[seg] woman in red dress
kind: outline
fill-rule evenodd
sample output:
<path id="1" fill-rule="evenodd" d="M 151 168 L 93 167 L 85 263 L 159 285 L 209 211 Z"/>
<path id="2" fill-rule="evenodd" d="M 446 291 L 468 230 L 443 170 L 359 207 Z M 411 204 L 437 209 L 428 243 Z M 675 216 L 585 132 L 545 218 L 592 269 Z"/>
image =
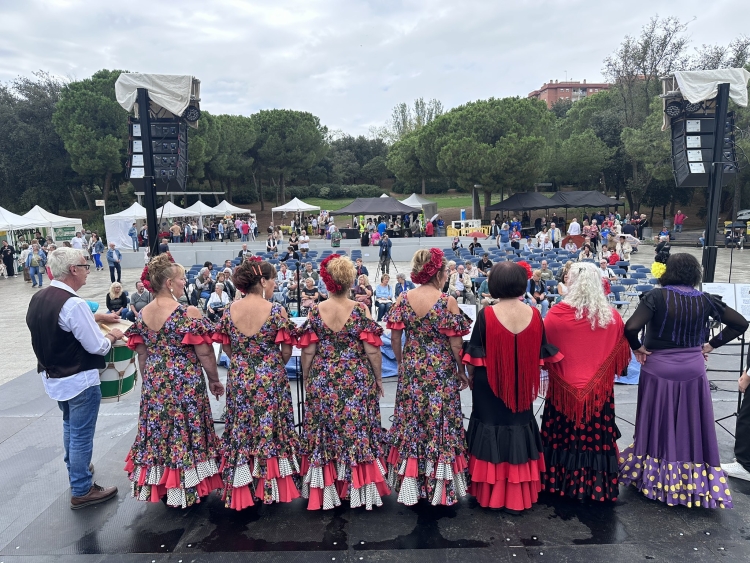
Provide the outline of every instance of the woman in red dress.
<path id="1" fill-rule="evenodd" d="M 630 361 L 629 347 L 624 335 L 623 321 L 607 299 L 598 268 L 592 263 L 572 265 L 568 273 L 568 291 L 562 302 L 551 309 L 544 322 L 547 336 L 559 346 L 563 359 L 549 365 L 549 386 L 542 421 L 542 440 L 547 468 L 542 477 L 542 490 L 580 500 L 615 501 L 618 495 L 618 460 L 616 440 L 621 436 L 615 421 L 613 386 L 615 375 L 623 371 Z"/>
<path id="2" fill-rule="evenodd" d="M 479 311 L 470 341 L 464 345 L 463 362 L 467 364 L 472 392 L 473 406 L 467 434 L 471 483 L 469 493 L 475 496 L 481 506 L 497 509 L 502 508 L 514 513 L 530 508 L 537 498 L 545 465 L 539 430 L 532 409 L 540 384 L 540 363 L 545 358 L 551 362 L 559 360 L 557 349 L 546 342 L 543 323 L 539 312 L 519 299 L 525 291 L 530 268 L 509 261 L 492 266 L 488 280 L 490 295 L 499 302 Z"/>

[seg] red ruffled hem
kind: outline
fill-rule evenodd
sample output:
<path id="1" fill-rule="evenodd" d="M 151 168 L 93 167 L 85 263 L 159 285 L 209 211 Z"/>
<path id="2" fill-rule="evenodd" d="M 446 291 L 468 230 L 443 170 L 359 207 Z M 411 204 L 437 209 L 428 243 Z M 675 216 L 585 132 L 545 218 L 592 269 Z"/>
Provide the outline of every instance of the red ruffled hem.
<path id="1" fill-rule="evenodd" d="M 470 330 L 466 330 L 458 331 L 454 329 L 450 328 L 440 328 L 439 331 L 442 334 L 451 337 L 462 337 L 470 333 Z"/>
<path id="2" fill-rule="evenodd" d="M 358 489 L 366 485 L 375 484 L 380 497 L 387 496 L 391 492 L 379 467 L 373 462 L 351 466 L 352 481 L 338 480 L 335 460 L 329 462 L 321 468 L 324 480 L 323 487 L 310 487 L 308 505 L 307 510 L 318 510 L 323 508 L 323 497 L 324 487 L 335 486 L 339 498 L 345 499 L 350 496 L 350 489 Z M 310 468 L 308 457 L 302 455 L 301 474 L 306 476 Z M 385 467 L 382 459 L 381 464 Z"/>
<path id="3" fill-rule="evenodd" d="M 206 335 L 186 334 L 182 340 L 182 344 L 187 345 L 213 344 L 212 335 Z"/>
<path id="4" fill-rule="evenodd" d="M 543 359 L 543 363 L 556 363 L 564 359 L 564 355 L 560 352 L 559 352 L 553 356 L 548 357 Z"/>
<path id="5" fill-rule="evenodd" d="M 128 335 L 127 346 L 130 350 L 135 351 L 139 344 L 145 344 L 142 336 L 134 334 L 129 336 Z"/>
<path id="6" fill-rule="evenodd" d="M 295 341 L 291 333 L 287 329 L 283 329 L 278 330 L 275 341 L 276 344 L 283 344 L 294 345 Z"/>
<path id="7" fill-rule="evenodd" d="M 229 336 L 223 333 L 215 333 L 211 334 L 212 342 L 218 343 L 223 345 L 226 344 L 231 344 L 231 340 Z"/>
<path id="8" fill-rule="evenodd" d="M 266 460 L 266 476 L 257 478 L 254 486 L 255 492 L 254 494 L 249 484 L 241 487 L 233 487 L 225 482 L 222 500 L 226 500 L 228 494 L 232 494 L 229 507 L 235 510 L 240 511 L 249 507 L 254 506 L 253 497 L 262 501 L 263 499 L 266 480 L 271 480 L 275 479 L 278 491 L 279 502 L 287 503 L 301 496 L 291 474 L 282 478 L 277 457 L 273 457 Z M 226 462 L 226 458 L 222 460 L 220 471 L 225 467 Z M 250 462 L 250 470 L 253 471 L 252 462 Z"/>
<path id="9" fill-rule="evenodd" d="M 468 492 L 475 496 L 481 507 L 498 508 L 508 508 L 512 510 L 522 510 L 531 508 L 532 504 L 537 501 L 541 488 L 540 473 L 545 471 L 544 457 L 540 453 L 540 458 L 536 460 L 530 460 L 524 464 L 514 465 L 506 462 L 495 464 L 480 460 L 471 455 L 469 461 L 469 470 L 471 481 Z"/>
<path id="10" fill-rule="evenodd" d="M 461 357 L 463 363 L 472 365 L 476 367 L 485 367 L 486 365 L 485 358 L 480 358 L 474 357 L 464 352 Z"/>
<path id="11" fill-rule="evenodd" d="M 419 478 L 418 465 L 418 459 L 413 457 L 407 458 L 407 463 L 404 475 L 401 477 Z M 452 469 L 455 474 L 463 472 L 468 466 L 465 458 L 463 454 L 459 454 L 451 464 Z M 402 460 L 396 447 L 391 445 L 387 459 L 387 463 L 395 467 L 400 467 Z M 430 475 L 430 477 L 434 477 L 434 475 Z"/>
<path id="12" fill-rule="evenodd" d="M 162 498 L 166 496 L 168 489 L 182 489 L 182 470 L 165 467 L 165 471 L 157 485 L 151 485 L 151 494 L 147 502 L 160 502 Z M 205 478 L 198 483 L 195 488 L 198 497 L 204 497 L 209 495 L 212 491 L 221 489 L 225 486 L 218 473 Z M 141 487 L 146 485 L 147 476 L 149 472 L 148 468 L 144 465 L 142 469 L 136 486 Z M 131 478 L 136 467 L 129 453 L 126 460 L 125 470 Z"/>
<path id="13" fill-rule="evenodd" d="M 382 346 L 382 341 L 379 335 L 368 331 L 364 331 L 360 333 L 359 339 L 363 341 L 378 347 Z"/>
<path id="14" fill-rule="evenodd" d="M 299 337 L 296 340 L 295 346 L 299 348 L 303 348 L 313 343 L 319 342 L 319 339 L 315 333 L 310 331 L 307 331 Z"/>
<path id="15" fill-rule="evenodd" d="M 386 328 L 392 330 L 403 330 L 406 328 L 404 323 L 402 322 L 390 322 L 390 321 L 386 323 Z"/>

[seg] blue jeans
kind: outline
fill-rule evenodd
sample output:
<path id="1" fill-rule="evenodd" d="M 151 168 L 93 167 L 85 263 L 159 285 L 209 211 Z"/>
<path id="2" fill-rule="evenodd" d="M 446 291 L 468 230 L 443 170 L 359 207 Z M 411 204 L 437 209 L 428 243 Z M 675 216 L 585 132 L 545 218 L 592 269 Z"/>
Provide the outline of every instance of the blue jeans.
<path id="1" fill-rule="evenodd" d="M 63 414 L 63 437 L 65 452 L 65 461 L 69 476 L 72 496 L 85 496 L 91 488 L 93 479 L 89 467 L 92 457 L 95 428 L 101 400 L 101 390 L 98 384 L 87 389 L 75 397 L 67 401 L 58 401 L 58 405 Z"/>
<path id="2" fill-rule="evenodd" d="M 29 269 L 29 273 L 31 277 L 33 286 L 37 285 L 42 286 L 43 284 L 42 274 L 45 270 L 42 266 L 35 267 L 31 266 Z M 38 283 L 35 278 L 38 278 Z"/>
<path id="3" fill-rule="evenodd" d="M 103 270 L 103 266 L 100 258 L 100 254 L 98 253 L 97 253 L 92 254 L 92 255 L 94 259 L 95 263 L 97 269 L 102 268 Z"/>
<path id="4" fill-rule="evenodd" d="M 381 321 L 382 319 L 388 312 L 391 307 L 391 303 L 376 302 L 377 310 L 378 311 L 377 316 L 377 322 Z"/>
<path id="5" fill-rule="evenodd" d="M 138 239 L 135 237 L 131 237 L 133 251 L 137 251 L 138 249 Z"/>
<path id="6" fill-rule="evenodd" d="M 545 297 L 539 305 L 541 305 L 541 314 L 542 318 L 545 318 L 550 306 L 548 301 Z M 535 299 L 530 299 L 528 298 L 525 300 L 528 305 L 535 308 L 537 304 Z"/>
<path id="7" fill-rule="evenodd" d="M 674 225 L 675 229 L 674 229 L 676 233 L 682 232 L 682 224 L 676 224 Z"/>

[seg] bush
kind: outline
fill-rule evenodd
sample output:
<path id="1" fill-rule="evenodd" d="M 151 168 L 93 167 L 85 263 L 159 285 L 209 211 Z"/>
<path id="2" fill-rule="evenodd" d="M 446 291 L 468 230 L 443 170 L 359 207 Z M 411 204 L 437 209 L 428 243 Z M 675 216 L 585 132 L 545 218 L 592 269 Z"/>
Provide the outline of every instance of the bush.
<path id="1" fill-rule="evenodd" d="M 296 197 L 303 200 L 314 197 L 328 199 L 337 199 L 351 197 L 355 198 L 360 197 L 378 197 L 385 192 L 378 186 L 363 184 L 346 185 L 336 184 L 314 184 L 309 186 L 292 186 L 286 188 L 286 192 L 287 200 Z"/>

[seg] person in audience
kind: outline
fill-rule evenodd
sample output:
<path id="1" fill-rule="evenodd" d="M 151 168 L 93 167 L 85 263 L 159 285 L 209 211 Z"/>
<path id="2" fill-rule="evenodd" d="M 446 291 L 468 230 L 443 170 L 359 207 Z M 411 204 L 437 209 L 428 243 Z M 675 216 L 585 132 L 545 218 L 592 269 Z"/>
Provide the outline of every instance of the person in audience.
<path id="1" fill-rule="evenodd" d="M 470 483 L 468 490 L 482 507 L 509 510 L 515 513 L 532 507 L 541 489 L 541 475 L 545 469 L 545 460 L 540 436 L 532 406 L 540 386 L 540 359 L 559 359 L 558 351 L 546 341 L 544 327 L 540 314 L 520 301 L 527 286 L 527 270 L 514 262 L 502 262 L 494 265 L 487 280 L 491 296 L 498 302 L 478 312 L 470 340 L 464 344 L 462 359 L 467 368 L 472 396 L 472 409 L 467 434 Z"/>
<path id="2" fill-rule="evenodd" d="M 518 250 L 520 249 L 520 243 L 522 236 L 520 229 L 514 226 L 513 225 L 510 235 L 510 244 L 513 249 Z"/>
<path id="3" fill-rule="evenodd" d="M 546 282 L 546 281 L 550 281 L 554 279 L 554 273 L 549 269 L 547 260 L 541 260 L 541 266 L 540 270 L 541 274 L 541 279 Z"/>
<path id="4" fill-rule="evenodd" d="M 291 501 L 300 496 L 295 479 L 298 475 L 301 460 L 299 438 L 295 430 L 291 394 L 285 366 L 292 352 L 294 324 L 289 321 L 285 309 L 277 303 L 268 303 L 264 296 L 273 290 L 275 270 L 270 263 L 253 260 L 244 262 L 237 268 L 235 280 L 244 297 L 226 309 L 214 336 L 231 360 L 227 374 L 227 404 L 223 433 L 222 462 L 223 498 L 228 509 L 240 510 L 254 505 L 253 496 L 265 504 Z"/>
<path id="5" fill-rule="evenodd" d="M 311 262 L 306 262 L 304 270 L 301 277 L 303 281 L 308 278 L 312 278 L 317 284 L 319 277 L 318 273 L 314 270 Z"/>
<path id="6" fill-rule="evenodd" d="M 540 248 L 545 252 L 551 252 L 554 248 L 551 241 L 550 240 L 549 236 L 545 236 L 543 240 L 540 245 Z"/>
<path id="7" fill-rule="evenodd" d="M 43 287 L 43 273 L 46 272 L 46 264 L 47 260 L 46 255 L 38 243 L 32 243 L 32 244 L 24 262 L 23 261 L 24 267 L 28 268 L 29 275 L 32 281 L 32 287 Z"/>
<path id="8" fill-rule="evenodd" d="M 269 234 L 269 235 L 267 239 L 266 252 L 271 253 L 277 253 L 278 249 L 277 248 L 277 240 L 274 236 L 273 233 Z"/>
<path id="9" fill-rule="evenodd" d="M 567 234 L 572 236 L 581 235 L 581 226 L 577 221 L 577 217 L 573 217 L 567 229 Z"/>
<path id="10" fill-rule="evenodd" d="M 481 283 L 478 291 L 479 301 L 479 307 L 482 308 L 494 305 L 498 300 L 492 297 L 489 288 L 489 282 L 488 277 L 485 277 Z"/>
<path id="11" fill-rule="evenodd" d="M 584 245 L 578 257 L 578 261 L 591 260 L 595 259 L 595 256 L 593 252 L 590 244 L 584 244 Z"/>
<path id="12" fill-rule="evenodd" d="M 726 483 L 726 475 L 721 468 L 715 428 L 711 393 L 706 374 L 706 356 L 715 349 L 735 339 L 748 329 L 748 320 L 722 302 L 720 298 L 695 289 L 702 281 L 702 267 L 694 256 L 684 253 L 670 255 L 666 262 L 666 269 L 659 279 L 660 286 L 646 293 L 625 326 L 625 335 L 641 367 L 633 444 L 620 452 L 620 482 L 626 486 L 632 484 L 649 499 L 665 502 L 669 505 L 701 506 L 707 508 L 733 508 L 731 493 Z M 715 320 L 725 327 L 709 340 Z M 641 343 L 640 336 L 645 326 L 645 338 Z"/>
<path id="13" fill-rule="evenodd" d="M 392 425 L 385 442 L 391 447 L 388 455 L 389 483 L 398 494 L 398 502 L 414 506 L 422 498 L 433 504 L 452 505 L 467 494 L 467 467 L 460 393 L 468 385 L 461 359 L 462 337 L 470 331 L 470 321 L 460 310 L 455 300 L 442 292 L 446 270 L 446 261 L 442 251 L 432 248 L 417 250 L 412 261 L 412 280 L 420 284 L 418 288 L 402 294 L 386 316 L 386 325 L 391 331 L 391 342 L 399 369 L 399 378 Z"/>
<path id="14" fill-rule="evenodd" d="M 535 247 L 532 237 L 526 237 L 525 241 L 522 246 L 521 249 L 522 252 L 532 252 Z"/>
<path id="15" fill-rule="evenodd" d="M 469 244 L 469 250 L 472 255 L 477 255 L 479 254 L 479 250 L 482 249 L 482 245 L 478 241 L 477 237 L 474 237 L 473 242 Z"/>
<path id="16" fill-rule="evenodd" d="M 224 394 L 224 387 L 220 381 L 212 345 L 213 328 L 198 309 L 181 305 L 174 296 L 184 294 L 185 269 L 170 261 L 170 256 L 162 254 L 152 259 L 148 266 L 150 284 L 154 292 L 153 301 L 144 307 L 134 323 L 126 332 L 129 348 L 137 353 L 142 387 L 137 428 L 135 440 L 127 456 L 125 469 L 128 473 L 132 497 L 142 501 L 157 502 L 163 499 L 168 506 L 186 508 L 199 502 L 213 491 L 224 487 L 219 472 L 220 442 L 215 430 L 208 391 L 218 399 Z M 204 370 L 208 380 L 208 386 L 204 377 Z"/>
<path id="17" fill-rule="evenodd" d="M 620 261 L 630 261 L 632 250 L 632 246 L 627 241 L 626 237 L 621 235 L 617 243 L 616 248 L 616 253 Z"/>
<path id="18" fill-rule="evenodd" d="M 299 251 L 303 257 L 307 256 L 309 250 L 310 238 L 306 230 L 303 230 L 299 236 Z"/>
<path id="19" fill-rule="evenodd" d="M 549 238 L 551 243 L 554 248 L 559 248 L 562 239 L 562 235 L 560 229 L 556 227 L 556 223 L 552 222 L 550 225 L 549 234 Z"/>
<path id="20" fill-rule="evenodd" d="M 473 279 L 478 277 L 482 275 L 478 267 L 474 265 L 474 262 L 470 260 L 466 260 L 464 265 L 464 269 L 466 274 Z"/>
<path id="21" fill-rule="evenodd" d="M 549 384 L 542 418 L 541 433 L 546 469 L 542 476 L 542 490 L 580 500 L 615 501 L 618 495 L 617 440 L 620 436 L 615 420 L 614 397 L 614 377 L 623 371 L 630 361 L 629 347 L 624 335 L 624 325 L 618 313 L 611 307 L 603 289 L 600 276 L 595 265 L 584 263 L 572 267 L 566 276 L 567 284 L 562 301 L 550 310 L 544 321 L 546 336 L 559 347 L 560 359 L 545 366 L 549 374 Z"/>
<path id="22" fill-rule="evenodd" d="M 385 478 L 386 474 L 379 400 L 383 395 L 380 352 L 382 328 L 372 320 L 369 308 L 347 298 L 356 274 L 353 263 L 347 258 L 334 254 L 321 262 L 320 271 L 330 293 L 329 300 L 311 308 L 306 323 L 296 332 L 297 344 L 302 350 L 301 361 L 306 393 L 306 404 L 301 443 L 303 486 L 301 493 L 308 501 L 307 510 L 331 509 L 341 505 L 341 499 L 349 499 L 350 508 L 363 506 L 369 511 L 374 506 L 382 506 L 382 496 L 390 494 Z"/>
<path id="23" fill-rule="evenodd" d="M 209 268 L 204 266 L 196 277 L 194 283 L 195 283 L 195 287 L 199 297 L 203 299 L 208 299 L 213 292 L 214 288 L 214 282 L 210 274 Z"/>
<path id="24" fill-rule="evenodd" d="M 375 287 L 375 302 L 378 312 L 377 317 L 377 321 L 380 322 L 392 306 L 393 302 L 393 292 L 389 285 L 390 279 L 389 275 L 383 273 L 380 284 Z"/>
<path id="25" fill-rule="evenodd" d="M 322 277 L 318 280 L 317 287 L 319 298 L 319 303 L 329 298 L 329 292 Z"/>
<path id="26" fill-rule="evenodd" d="M 578 248 L 576 244 L 572 238 L 569 238 L 568 241 L 565 246 L 565 250 L 572 253 L 573 252 L 577 252 Z"/>
<path id="27" fill-rule="evenodd" d="M 252 256 L 252 251 L 248 250 L 248 246 L 245 242 L 245 244 L 243 244 L 241 249 L 238 254 L 237 257 L 241 259 L 242 262 L 246 261 L 245 260 L 248 256 Z"/>
<path id="28" fill-rule="evenodd" d="M 489 258 L 488 253 L 483 253 L 481 260 L 477 264 L 477 268 L 483 276 L 488 276 L 489 271 L 492 267 L 493 263 Z"/>
<path id="29" fill-rule="evenodd" d="M 460 240 L 459 237 L 453 237 L 453 240 L 451 245 L 454 252 L 457 252 L 458 248 L 463 248 L 463 245 Z"/>
<path id="30" fill-rule="evenodd" d="M 118 281 L 111 284 L 108 294 L 106 296 L 106 301 L 107 313 L 114 313 L 118 315 L 123 319 L 126 319 L 128 315 L 128 297 L 123 292 L 122 286 Z"/>
<path id="31" fill-rule="evenodd" d="M 394 294 L 397 299 L 400 294 L 415 288 L 414 284 L 411 280 L 407 280 L 405 274 L 401 273 L 398 273 L 396 278 L 397 282 L 394 290 Z"/>
<path id="32" fill-rule="evenodd" d="M 368 276 L 364 275 L 359 275 L 357 278 L 357 284 L 354 292 L 356 301 L 364 305 L 369 311 L 372 307 L 372 295 L 374 293 L 369 281 Z"/>
<path id="33" fill-rule="evenodd" d="M 115 246 L 115 242 L 110 242 L 106 257 L 108 263 L 111 281 L 112 283 L 116 282 L 121 283 L 121 253 Z"/>
<path id="34" fill-rule="evenodd" d="M 600 267 L 598 271 L 602 279 L 610 280 L 608 281 L 612 282 L 616 282 L 617 278 L 612 269 L 610 268 L 607 260 L 603 258 L 599 261 Z"/>
<path id="35" fill-rule="evenodd" d="M 214 323 L 218 322 L 223 314 L 225 309 L 229 304 L 229 298 L 226 292 L 224 292 L 224 284 L 221 282 L 217 282 L 214 287 L 214 291 L 210 296 L 207 303 L 207 311 L 209 320 Z"/>
<path id="36" fill-rule="evenodd" d="M 549 308 L 549 302 L 547 298 L 548 291 L 545 283 L 541 277 L 541 270 L 538 269 L 533 272 L 532 277 L 528 280 L 525 295 L 525 302 L 530 306 L 534 308 L 538 305 L 541 307 L 541 315 L 542 319 L 545 318 Z"/>
<path id="37" fill-rule="evenodd" d="M 152 298 L 151 293 L 146 290 L 143 282 L 139 280 L 135 285 L 137 291 L 130 296 L 130 301 L 129 310 L 125 318 L 133 323 L 136 317 L 138 316 L 143 308 L 150 303 Z"/>
<path id="38" fill-rule="evenodd" d="M 304 285 L 302 289 L 302 306 L 304 311 L 308 310 L 316 304 L 318 303 L 320 297 L 316 286 L 316 281 L 312 277 L 304 278 Z"/>
<path id="39" fill-rule="evenodd" d="M 562 281 L 559 281 L 557 285 L 557 291 L 558 295 L 563 296 L 567 295 L 569 290 L 568 286 L 569 278 L 569 268 L 564 273 L 562 277 Z M 573 262 L 568 262 L 571 264 Z"/>
<path id="40" fill-rule="evenodd" d="M 471 277 L 465 273 L 464 265 L 458 265 L 455 273 L 451 274 L 449 282 L 449 287 L 448 291 L 449 295 L 455 299 L 462 298 L 463 303 L 475 305 L 476 303 L 476 298 L 473 292 L 473 281 Z"/>
<path id="41" fill-rule="evenodd" d="M 355 262 L 355 270 L 356 268 L 357 277 L 361 276 L 359 275 L 364 275 L 369 276 L 369 272 L 368 270 L 363 264 L 362 258 L 358 257 Z"/>
<path id="42" fill-rule="evenodd" d="M 291 259 L 299 261 L 300 257 L 299 253 L 295 250 L 293 246 L 289 245 L 285 253 L 281 256 L 280 261 L 285 262 Z"/>

